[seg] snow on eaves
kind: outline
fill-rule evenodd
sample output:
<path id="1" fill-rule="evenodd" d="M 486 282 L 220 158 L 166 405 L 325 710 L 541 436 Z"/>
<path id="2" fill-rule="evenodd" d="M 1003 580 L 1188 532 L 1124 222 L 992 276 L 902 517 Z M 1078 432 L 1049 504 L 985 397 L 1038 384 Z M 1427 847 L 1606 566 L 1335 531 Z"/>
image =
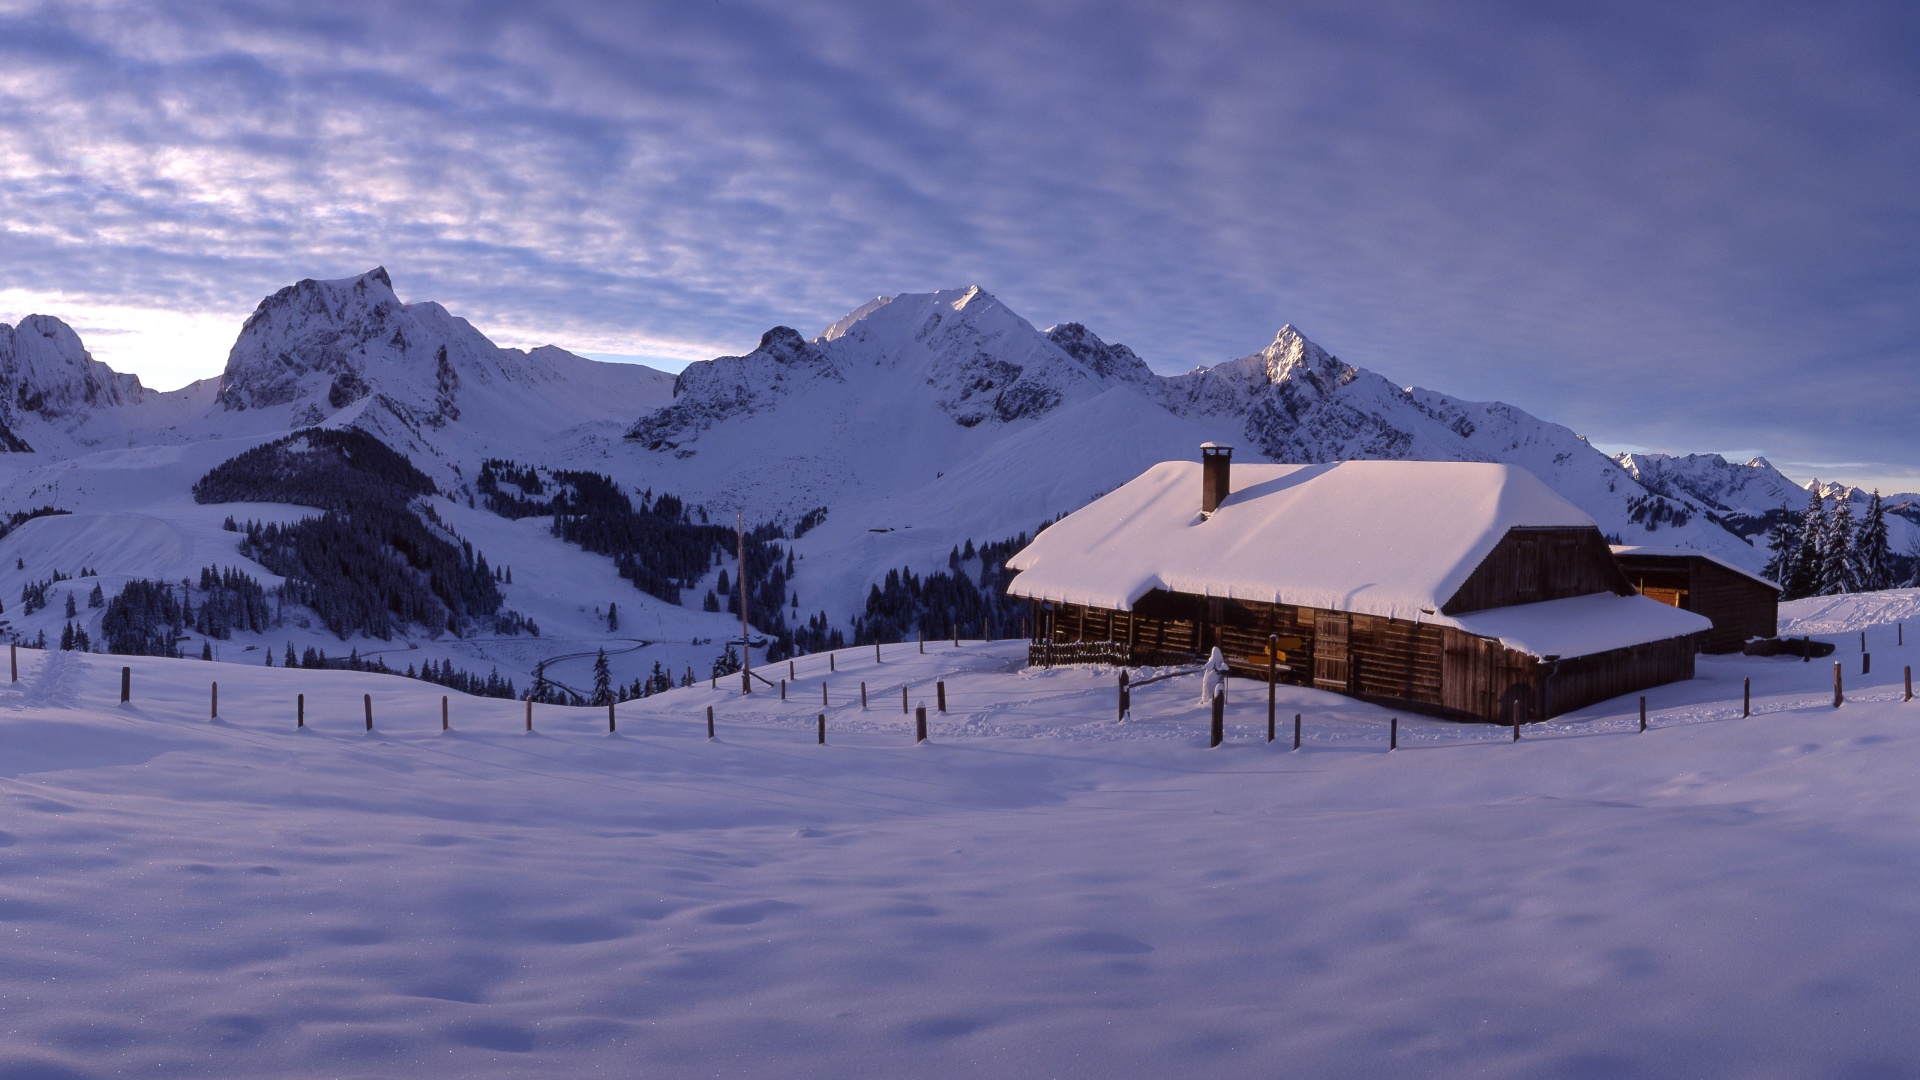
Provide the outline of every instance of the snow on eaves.
<path id="1" fill-rule="evenodd" d="M 1778 590 L 1779 584 L 1761 575 L 1734 564 L 1709 552 L 1687 547 L 1666 547 L 1639 545 L 1612 545 L 1611 550 L 1616 555 L 1638 555 L 1660 557 L 1696 557 L 1705 559 L 1725 569 Z"/>
<path id="2" fill-rule="evenodd" d="M 1471 634 L 1499 640 L 1505 646 L 1538 657 L 1576 657 L 1709 631 L 1711 619 L 1638 595 L 1620 597 L 1608 592 L 1485 610 L 1454 617 L 1429 617 L 1424 621 L 1454 626 Z"/>

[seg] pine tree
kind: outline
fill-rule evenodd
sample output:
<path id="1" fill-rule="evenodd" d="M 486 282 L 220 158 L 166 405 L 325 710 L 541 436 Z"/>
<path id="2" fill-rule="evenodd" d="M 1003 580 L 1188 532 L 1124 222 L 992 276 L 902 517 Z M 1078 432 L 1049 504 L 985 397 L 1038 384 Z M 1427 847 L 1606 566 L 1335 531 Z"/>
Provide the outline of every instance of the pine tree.
<path id="1" fill-rule="evenodd" d="M 724 653 L 714 661 L 711 672 L 713 677 L 722 677 L 742 670 L 742 662 L 739 654 L 730 642 L 726 647 Z"/>
<path id="2" fill-rule="evenodd" d="M 619 628 L 617 612 L 617 603 L 610 602 L 608 606 L 607 613 L 608 630 L 610 633 L 617 632 Z"/>
<path id="3" fill-rule="evenodd" d="M 1789 581 L 1795 562 L 1799 557 L 1803 536 L 1800 517 L 1789 516 L 1774 526 L 1769 535 L 1768 547 L 1770 557 L 1763 570 L 1763 575 L 1782 586 L 1784 592 Z"/>
<path id="4" fill-rule="evenodd" d="M 93 588 L 89 595 L 88 602 L 88 606 L 91 610 L 103 607 L 105 603 L 102 587 L 97 583 Z"/>
<path id="5" fill-rule="evenodd" d="M 290 669 L 296 667 L 298 663 L 294 649 L 293 643 L 289 640 L 286 647 L 283 664 L 283 667 Z"/>
<path id="6" fill-rule="evenodd" d="M 1853 574 L 1855 589 L 1862 591 L 1884 590 L 1892 586 L 1892 567 L 1887 525 L 1882 498 L 1877 488 L 1871 494 L 1865 515 L 1858 525 L 1853 544 L 1854 570 Z"/>
<path id="7" fill-rule="evenodd" d="M 611 675 L 606 653 L 603 647 L 599 652 L 593 668 L 593 705 L 603 705 L 611 701 Z"/>
<path id="8" fill-rule="evenodd" d="M 1835 595 L 1855 591 L 1853 545 L 1854 524 L 1846 496 L 1837 495 L 1825 523 L 1820 561 L 1820 580 L 1817 595 Z"/>
<path id="9" fill-rule="evenodd" d="M 203 640 L 203 649 L 201 659 L 205 661 L 213 661 L 213 655 L 210 640 Z"/>
<path id="10" fill-rule="evenodd" d="M 73 593 L 70 591 L 66 594 L 64 616 L 68 619 L 74 619 L 77 615 L 77 604 Z"/>
<path id="11" fill-rule="evenodd" d="M 1816 486 L 1810 486 L 1808 505 L 1801 515 L 1798 526 L 1801 539 L 1784 579 L 1780 583 L 1783 587 L 1783 599 L 1796 599 L 1816 594 L 1820 579 L 1826 520 L 1824 502 Z"/>
<path id="12" fill-rule="evenodd" d="M 73 634 L 74 628 L 72 623 L 68 622 L 64 626 L 60 640 L 59 647 L 62 651 L 70 651 L 73 647 Z"/>

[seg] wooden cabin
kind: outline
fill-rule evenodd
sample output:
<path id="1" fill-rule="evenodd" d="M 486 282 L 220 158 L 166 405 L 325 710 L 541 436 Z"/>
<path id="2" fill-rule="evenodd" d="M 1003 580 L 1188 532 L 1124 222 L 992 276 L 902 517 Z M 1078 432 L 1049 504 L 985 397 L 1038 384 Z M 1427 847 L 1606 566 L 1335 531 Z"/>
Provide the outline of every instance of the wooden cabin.
<path id="1" fill-rule="evenodd" d="M 1780 589 L 1776 584 L 1704 552 L 1691 549 L 1615 546 L 1612 551 L 1628 580 L 1642 595 L 1710 619 L 1713 627 L 1701 637 L 1701 650 L 1708 653 L 1740 652 L 1747 640 L 1772 637 L 1777 634 L 1777 612 Z"/>
<path id="2" fill-rule="evenodd" d="M 1545 718 L 1622 694 L 1692 677 L 1697 643 L 1709 620 L 1637 594 L 1593 521 L 1522 468 L 1488 463 L 1361 461 L 1316 465 L 1231 465 L 1231 448 L 1208 445 L 1201 462 L 1164 462 L 1048 528 L 1007 564 L 1018 572 L 1008 591 L 1031 602 L 1032 661 L 1162 665 L 1195 661 L 1218 646 L 1239 675 L 1266 678 L 1268 645 L 1278 638 L 1293 682 L 1433 715 L 1499 722 Z"/>

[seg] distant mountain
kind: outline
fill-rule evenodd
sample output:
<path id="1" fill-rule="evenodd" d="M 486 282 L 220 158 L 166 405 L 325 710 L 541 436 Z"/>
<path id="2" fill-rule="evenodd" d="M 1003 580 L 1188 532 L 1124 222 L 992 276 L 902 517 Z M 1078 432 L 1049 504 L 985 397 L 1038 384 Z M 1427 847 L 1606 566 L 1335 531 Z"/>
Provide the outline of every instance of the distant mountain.
<path id="1" fill-rule="evenodd" d="M 0 325 L 0 450 L 19 452 L 33 449 L 19 432 L 43 426 L 70 427 L 90 420 L 96 411 L 140 403 L 146 392 L 136 376 L 119 374 L 87 353 L 78 335 L 62 320 L 45 315 L 29 315 L 16 326 Z"/>
<path id="2" fill-rule="evenodd" d="M 1160 460 L 1191 457 L 1207 438 L 1236 445 L 1243 461 L 1321 462 L 1347 458 L 1409 458 L 1506 462 L 1526 466 L 1624 542 L 1698 547 L 1744 566 L 1761 566 L 1765 554 L 1708 516 L 1704 502 L 1651 489 L 1575 433 L 1504 404 L 1461 401 L 1432 391 L 1403 387 L 1332 356 L 1289 325 L 1261 352 L 1177 376 L 1159 376 L 1125 345 L 1110 344 L 1080 323 L 1038 330 L 984 290 L 977 288 L 882 298 L 857 309 L 810 340 L 788 327 L 775 328 L 748 354 L 692 364 L 675 383 L 673 404 L 638 417 L 627 435 L 643 455 L 628 467 L 650 485 L 753 518 L 795 520 L 809 508 L 828 507 L 825 523 L 798 543 L 802 602 L 844 613 L 890 567 L 938 565 L 954 546 L 1007 538 L 1076 508 Z"/>
<path id="3" fill-rule="evenodd" d="M 1717 454 L 1666 455 L 1662 454 L 1620 454 L 1615 459 L 1648 489 L 1674 500 L 1694 502 L 1731 531 L 1760 543 L 1763 534 L 1787 515 L 1803 513 L 1812 491 L 1818 491 L 1824 499 L 1844 499 L 1856 516 L 1863 512 L 1871 495 L 1867 490 L 1850 485 L 1814 480 L 1804 486 L 1793 483 L 1763 457 L 1736 464 Z M 1894 517 L 1890 524 L 1890 541 L 1895 551 L 1905 553 L 1920 541 L 1920 493 L 1883 493 L 1884 504 Z"/>

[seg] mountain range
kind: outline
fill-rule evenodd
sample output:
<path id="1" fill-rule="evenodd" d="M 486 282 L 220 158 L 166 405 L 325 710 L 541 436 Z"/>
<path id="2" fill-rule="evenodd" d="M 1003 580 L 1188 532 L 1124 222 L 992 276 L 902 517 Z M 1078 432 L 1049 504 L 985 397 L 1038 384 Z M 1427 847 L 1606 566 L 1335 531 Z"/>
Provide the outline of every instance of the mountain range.
<path id="1" fill-rule="evenodd" d="M 383 268 L 351 279 L 301 281 L 264 298 L 239 332 L 222 375 L 162 394 L 90 358 L 79 336 L 57 318 L 35 315 L 0 331 L 0 511 L 49 505 L 76 512 L 71 522 L 39 519 L 0 539 L 0 591 L 29 546 L 42 558 L 84 539 L 88 566 L 105 574 L 183 576 L 215 557 L 241 565 L 219 509 L 191 502 L 193 481 L 238 452 L 304 427 L 356 427 L 408 456 L 441 489 L 433 504 L 449 528 L 485 551 L 493 564 L 524 568 L 507 601 L 561 633 L 447 654 L 525 672 L 568 640 L 592 638 L 601 605 L 618 600 L 631 626 L 687 645 L 671 659 L 690 666 L 701 641 L 725 634 L 725 616 L 698 610 L 696 587 L 683 605 L 666 605 L 613 575 L 610 560 L 562 543 L 534 522 L 487 514 L 474 484 L 483 460 L 604 474 L 631 490 L 674 494 L 712 517 L 811 527 L 791 543 L 796 608 L 842 625 L 889 569 L 946 569 L 953 548 L 1028 534 L 1164 459 L 1192 457 L 1203 440 L 1232 444 L 1240 461 L 1322 462 L 1346 458 L 1418 458 L 1521 464 L 1587 512 L 1618 542 L 1697 548 L 1756 571 L 1767 553 L 1753 542 L 1773 520 L 1803 507 L 1809 494 L 1761 459 L 1737 465 L 1715 455 L 1606 455 L 1571 430 L 1513 407 L 1404 386 L 1328 353 L 1289 325 L 1252 354 L 1171 377 L 1077 322 L 1038 329 L 981 288 L 876 298 L 811 338 L 784 326 L 768 330 L 749 353 L 693 363 L 676 377 L 638 365 L 599 363 L 551 346 L 525 352 L 500 347 L 437 303 L 402 303 Z M 1894 496 L 1896 551 L 1920 541 L 1920 496 Z M 291 508 L 251 507 L 255 516 L 289 516 Z M 1826 484 L 1822 493 L 1858 499 L 1854 490 Z"/>

